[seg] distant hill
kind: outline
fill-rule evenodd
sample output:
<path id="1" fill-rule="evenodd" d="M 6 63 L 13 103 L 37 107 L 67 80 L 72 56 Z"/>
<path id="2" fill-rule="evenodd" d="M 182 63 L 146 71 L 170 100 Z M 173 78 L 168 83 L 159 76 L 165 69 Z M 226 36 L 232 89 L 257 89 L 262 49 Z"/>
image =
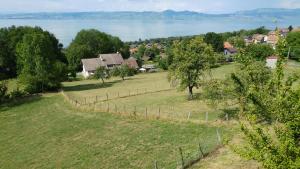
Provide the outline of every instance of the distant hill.
<path id="1" fill-rule="evenodd" d="M 168 10 L 161 12 L 153 12 L 151 11 L 141 12 L 84 12 L 57 13 L 30 13 L 0 14 L 0 19 L 173 19 L 177 20 L 188 19 L 200 19 L 209 18 L 244 17 L 257 17 L 279 19 L 283 19 L 287 17 L 300 17 L 300 9 L 289 9 L 271 8 L 266 9 L 260 9 L 245 11 L 241 11 L 233 13 L 227 14 L 208 14 L 189 11 L 178 11 Z"/>

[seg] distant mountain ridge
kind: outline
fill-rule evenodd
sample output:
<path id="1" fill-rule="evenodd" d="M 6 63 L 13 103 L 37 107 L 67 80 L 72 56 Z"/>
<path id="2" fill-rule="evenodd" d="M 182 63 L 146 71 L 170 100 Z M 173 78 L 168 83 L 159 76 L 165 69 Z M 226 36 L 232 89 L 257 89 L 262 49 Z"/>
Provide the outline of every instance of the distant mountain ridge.
<path id="1" fill-rule="evenodd" d="M 239 11 L 234 13 L 224 14 L 209 14 L 190 11 L 178 11 L 168 10 L 160 12 L 147 11 L 143 12 L 133 12 L 129 11 L 119 12 L 64 12 L 58 13 L 54 12 L 50 12 L 30 13 L 0 14 L 0 19 L 180 19 L 178 20 L 185 19 L 196 19 L 209 18 L 232 17 L 261 17 L 265 18 L 268 17 L 280 19 L 287 17 L 300 17 L 300 9 L 295 9 L 273 8 L 263 8 L 259 9 L 244 11 Z"/>

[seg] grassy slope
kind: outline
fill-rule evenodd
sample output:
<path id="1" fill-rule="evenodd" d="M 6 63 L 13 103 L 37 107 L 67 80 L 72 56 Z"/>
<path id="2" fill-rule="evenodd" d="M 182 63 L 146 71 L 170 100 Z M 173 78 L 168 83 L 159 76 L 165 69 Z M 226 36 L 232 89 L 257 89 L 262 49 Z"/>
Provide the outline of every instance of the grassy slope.
<path id="1" fill-rule="evenodd" d="M 187 152 L 197 150 L 197 146 L 200 139 L 207 146 L 206 151 L 212 150 L 216 145 L 216 128 L 188 123 L 177 123 L 158 121 L 147 121 L 115 116 L 107 113 L 85 112 L 74 110 L 69 104 L 65 102 L 62 96 L 58 94 L 52 94 L 46 96 L 40 97 L 15 106 L 1 108 L 0 115 L 0 168 L 153 168 L 153 160 L 158 160 L 159 167 L 174 168 L 178 158 L 178 147 L 181 146 Z"/>

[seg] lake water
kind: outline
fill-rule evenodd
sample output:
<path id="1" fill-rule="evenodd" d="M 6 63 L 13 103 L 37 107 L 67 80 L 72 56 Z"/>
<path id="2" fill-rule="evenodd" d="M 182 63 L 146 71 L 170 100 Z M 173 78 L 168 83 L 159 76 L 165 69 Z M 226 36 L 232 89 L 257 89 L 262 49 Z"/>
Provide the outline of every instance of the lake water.
<path id="1" fill-rule="evenodd" d="M 64 46 L 68 46 L 72 40 L 81 29 L 88 29 L 93 28 L 119 37 L 124 41 L 134 41 L 140 38 L 145 39 L 163 37 L 177 36 L 194 35 L 209 32 L 222 32 L 235 30 L 256 28 L 260 26 L 266 26 L 267 28 L 284 27 L 291 25 L 300 25 L 300 19 L 292 20 L 288 20 L 275 23 L 270 20 L 259 19 L 233 18 L 216 18 L 214 19 L 207 19 L 197 20 L 193 19 L 181 20 L 163 20 L 159 19 L 155 20 L 100 20 L 95 19 L 91 20 L 82 20 L 78 19 L 68 20 L 53 20 L 9 19 L 0 19 L 0 27 L 7 27 L 13 25 L 19 26 L 23 25 L 32 26 L 39 26 L 55 34 L 56 36 Z"/>

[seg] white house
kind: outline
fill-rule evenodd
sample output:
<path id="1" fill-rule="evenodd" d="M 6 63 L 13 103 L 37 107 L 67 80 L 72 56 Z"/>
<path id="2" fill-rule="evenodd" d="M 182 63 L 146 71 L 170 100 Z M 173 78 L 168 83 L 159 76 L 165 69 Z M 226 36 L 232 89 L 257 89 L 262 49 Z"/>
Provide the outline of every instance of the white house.
<path id="1" fill-rule="evenodd" d="M 91 75 L 93 75 L 97 68 L 102 66 L 107 68 L 110 69 L 122 65 L 124 62 L 122 55 L 119 53 L 116 53 L 112 54 L 100 54 L 98 58 L 84 59 L 81 60 L 83 65 L 83 69 L 82 74 L 85 78 L 87 78 Z"/>
<path id="2" fill-rule="evenodd" d="M 277 56 L 271 56 L 267 58 L 266 61 L 266 66 L 272 69 L 275 69 L 277 64 L 278 58 Z"/>

